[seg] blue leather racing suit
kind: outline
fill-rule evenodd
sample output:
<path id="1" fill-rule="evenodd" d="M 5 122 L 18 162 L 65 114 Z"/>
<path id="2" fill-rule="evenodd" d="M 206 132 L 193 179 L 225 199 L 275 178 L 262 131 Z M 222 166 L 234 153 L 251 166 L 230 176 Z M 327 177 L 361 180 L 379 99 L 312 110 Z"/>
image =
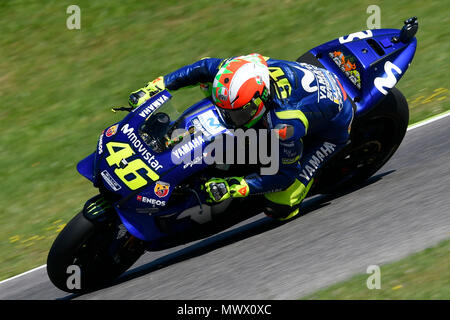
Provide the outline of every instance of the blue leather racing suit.
<path id="1" fill-rule="evenodd" d="M 273 215 L 277 212 L 283 212 L 283 218 L 297 214 L 299 205 L 308 192 L 313 182 L 317 170 L 344 146 L 348 140 L 354 112 L 352 105 L 337 77 L 329 71 L 308 64 L 274 59 L 266 57 L 271 79 L 271 97 L 268 103 L 268 111 L 254 128 L 276 129 L 279 136 L 279 169 L 276 175 L 266 175 L 252 174 L 244 178 L 248 185 L 250 195 L 263 194 L 267 202 L 267 215 Z M 205 58 L 164 76 L 164 82 L 167 89 L 174 90 L 187 86 L 212 83 L 218 70 L 226 60 L 214 58 Z M 308 145 L 304 148 L 304 139 L 308 135 Z"/>

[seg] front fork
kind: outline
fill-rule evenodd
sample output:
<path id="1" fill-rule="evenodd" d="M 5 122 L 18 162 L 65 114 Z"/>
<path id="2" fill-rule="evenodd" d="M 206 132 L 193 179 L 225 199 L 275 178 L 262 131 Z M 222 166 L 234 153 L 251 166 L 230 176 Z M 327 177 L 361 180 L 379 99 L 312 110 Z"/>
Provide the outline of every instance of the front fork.
<path id="1" fill-rule="evenodd" d="M 90 199 L 86 201 L 86 202 L 83 208 L 83 213 L 84 217 L 95 224 L 100 224 L 113 219 L 114 208 L 104 196 L 99 194 Z"/>
<path id="2" fill-rule="evenodd" d="M 101 194 L 99 194 L 86 201 L 82 211 L 85 218 L 94 223 L 97 228 L 102 229 L 106 228 L 111 230 L 111 239 L 110 244 L 107 249 L 107 253 L 112 257 L 116 263 L 120 263 L 120 259 L 125 251 L 131 251 L 140 250 L 144 245 L 143 241 L 130 234 L 119 218 L 110 202 Z"/>

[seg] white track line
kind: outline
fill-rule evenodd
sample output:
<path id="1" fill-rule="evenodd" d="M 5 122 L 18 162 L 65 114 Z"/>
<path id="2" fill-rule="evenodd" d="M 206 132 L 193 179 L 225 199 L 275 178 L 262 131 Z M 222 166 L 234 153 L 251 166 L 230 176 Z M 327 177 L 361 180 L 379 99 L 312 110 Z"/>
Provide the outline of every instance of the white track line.
<path id="1" fill-rule="evenodd" d="M 18 275 L 12 277 L 4 280 L 2 281 L 0 281 L 0 284 L 2 284 L 11 280 L 13 280 L 20 277 L 33 272 L 43 268 L 47 266 L 45 265 L 41 265 L 43 266 L 40 266 L 30 270 Z"/>
<path id="2" fill-rule="evenodd" d="M 423 120 L 409 126 L 408 125 L 407 131 L 409 131 L 426 125 L 449 116 L 450 116 L 450 111 L 448 111 L 431 117 L 427 119 Z M 41 265 L 43 266 L 40 266 L 30 270 L 23 273 L 1 281 L 0 280 L 0 284 L 2 284 L 8 281 L 13 280 L 20 277 L 25 275 L 43 268 L 47 266 L 45 265 Z"/>
<path id="3" fill-rule="evenodd" d="M 441 119 L 446 118 L 444 117 L 450 116 L 450 111 L 448 111 L 431 117 L 427 119 L 423 120 L 409 126 L 408 125 L 407 131 L 409 131 L 414 129 L 428 124 Z"/>

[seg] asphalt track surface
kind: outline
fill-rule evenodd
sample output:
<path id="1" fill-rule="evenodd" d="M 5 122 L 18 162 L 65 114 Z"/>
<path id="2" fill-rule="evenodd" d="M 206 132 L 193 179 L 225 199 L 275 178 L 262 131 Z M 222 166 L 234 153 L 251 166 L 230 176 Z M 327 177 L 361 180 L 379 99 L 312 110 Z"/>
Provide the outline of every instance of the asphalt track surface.
<path id="1" fill-rule="evenodd" d="M 405 139 L 394 157 L 373 177 L 360 187 L 332 197 L 317 196 L 306 201 L 302 216 L 284 224 L 278 223 L 260 214 L 214 236 L 186 245 L 159 252 L 146 253 L 118 282 L 106 288 L 82 296 L 71 295 L 57 289 L 49 281 L 44 267 L 0 283 L 0 299 L 240 299 L 244 300 L 261 299 L 296 299 L 358 273 L 365 273 L 369 265 L 381 265 L 401 258 L 434 245 L 450 236 L 450 116 L 407 132 Z"/>

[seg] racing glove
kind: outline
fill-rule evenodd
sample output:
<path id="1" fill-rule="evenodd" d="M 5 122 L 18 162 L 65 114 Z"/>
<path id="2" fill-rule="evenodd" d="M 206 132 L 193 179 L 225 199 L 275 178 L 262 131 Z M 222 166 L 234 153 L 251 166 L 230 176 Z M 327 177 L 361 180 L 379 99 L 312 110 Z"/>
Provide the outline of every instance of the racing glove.
<path id="1" fill-rule="evenodd" d="M 164 78 L 165 77 L 161 76 L 150 82 L 144 87 L 138 90 L 131 93 L 128 101 L 130 106 L 134 108 L 139 106 L 156 94 L 164 90 L 165 90 Z"/>
<path id="2" fill-rule="evenodd" d="M 206 182 L 204 186 L 204 189 L 207 195 L 206 202 L 220 202 L 225 200 L 231 197 L 234 198 L 240 198 L 248 196 L 249 192 L 249 187 L 244 178 L 240 177 L 230 177 L 225 179 L 219 178 L 213 178 Z"/>

